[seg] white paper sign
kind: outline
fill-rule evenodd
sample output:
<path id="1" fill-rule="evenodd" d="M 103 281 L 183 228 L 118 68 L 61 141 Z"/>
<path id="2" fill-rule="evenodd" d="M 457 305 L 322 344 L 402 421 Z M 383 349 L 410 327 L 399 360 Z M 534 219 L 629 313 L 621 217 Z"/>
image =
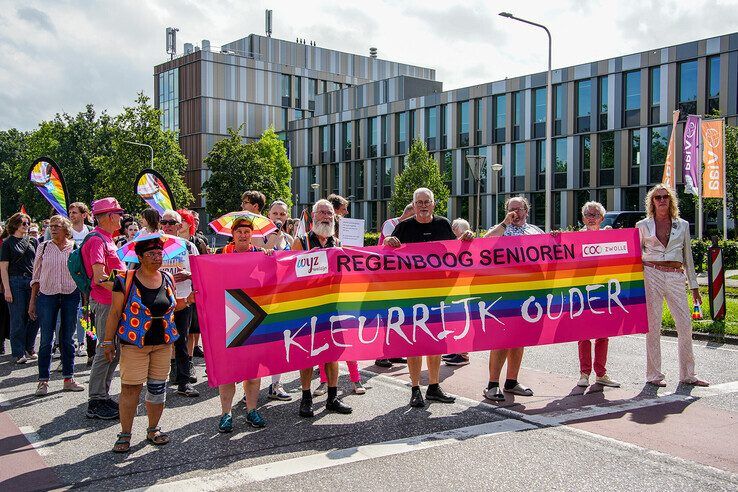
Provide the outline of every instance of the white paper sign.
<path id="1" fill-rule="evenodd" d="M 364 247 L 365 219 L 341 218 L 339 224 L 339 239 L 343 246 L 351 246 Z"/>

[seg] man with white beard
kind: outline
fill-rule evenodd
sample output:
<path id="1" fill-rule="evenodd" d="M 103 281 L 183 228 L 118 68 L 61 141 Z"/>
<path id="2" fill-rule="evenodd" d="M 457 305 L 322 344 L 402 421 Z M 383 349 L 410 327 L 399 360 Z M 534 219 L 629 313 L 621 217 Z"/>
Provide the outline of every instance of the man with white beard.
<path id="1" fill-rule="evenodd" d="M 338 240 L 334 237 L 335 229 L 335 214 L 333 206 L 327 199 L 320 199 L 314 205 L 312 211 L 313 226 L 311 231 L 304 237 L 295 238 L 291 247 L 292 251 L 303 251 L 341 246 Z M 338 366 L 337 362 L 324 363 L 324 368 L 328 381 L 328 397 L 326 410 L 349 415 L 353 409 L 337 398 Z M 311 382 L 314 368 L 310 368 L 300 370 L 300 376 L 302 388 L 302 398 L 299 410 L 300 417 L 313 417 Z"/>

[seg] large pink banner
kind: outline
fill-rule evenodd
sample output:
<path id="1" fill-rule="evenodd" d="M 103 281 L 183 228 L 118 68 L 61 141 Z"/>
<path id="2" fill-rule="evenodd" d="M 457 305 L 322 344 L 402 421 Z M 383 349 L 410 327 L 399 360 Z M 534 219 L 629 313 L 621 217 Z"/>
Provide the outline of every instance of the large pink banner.
<path id="1" fill-rule="evenodd" d="M 359 360 L 463 352 L 536 345 L 648 332 L 639 238 L 636 229 L 620 230 L 481 239 L 404 245 L 400 247 L 336 248 L 270 255 L 256 253 L 198 256 L 191 259 L 209 383 L 215 385 L 290 371 L 338 360 Z"/>

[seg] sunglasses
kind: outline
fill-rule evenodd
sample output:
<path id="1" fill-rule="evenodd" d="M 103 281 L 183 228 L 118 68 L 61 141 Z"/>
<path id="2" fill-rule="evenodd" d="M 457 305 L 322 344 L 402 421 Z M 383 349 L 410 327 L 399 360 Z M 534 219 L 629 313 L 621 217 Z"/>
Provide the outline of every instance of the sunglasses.
<path id="1" fill-rule="evenodd" d="M 151 258 L 159 258 L 163 256 L 163 251 L 159 249 L 153 249 L 155 250 L 150 250 L 143 253 L 143 257 L 144 256 Z"/>
<path id="2" fill-rule="evenodd" d="M 655 195 L 654 194 L 653 199 L 657 201 L 667 200 L 671 199 L 669 195 Z"/>
<path id="3" fill-rule="evenodd" d="M 175 220 L 162 220 L 159 222 L 163 225 L 176 225 L 180 223 Z"/>
<path id="4" fill-rule="evenodd" d="M 21 225 L 26 227 L 30 226 L 30 222 L 26 221 L 21 221 Z"/>

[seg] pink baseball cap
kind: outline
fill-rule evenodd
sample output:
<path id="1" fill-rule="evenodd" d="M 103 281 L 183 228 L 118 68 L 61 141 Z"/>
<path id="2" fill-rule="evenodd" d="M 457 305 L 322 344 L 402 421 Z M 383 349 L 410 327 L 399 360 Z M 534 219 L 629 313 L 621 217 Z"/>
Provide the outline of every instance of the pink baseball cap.
<path id="1" fill-rule="evenodd" d="M 116 198 L 110 197 L 106 197 L 101 199 L 94 201 L 92 207 L 91 215 L 97 215 L 106 213 L 110 213 L 119 212 L 121 213 L 125 211 L 120 205 Z"/>

